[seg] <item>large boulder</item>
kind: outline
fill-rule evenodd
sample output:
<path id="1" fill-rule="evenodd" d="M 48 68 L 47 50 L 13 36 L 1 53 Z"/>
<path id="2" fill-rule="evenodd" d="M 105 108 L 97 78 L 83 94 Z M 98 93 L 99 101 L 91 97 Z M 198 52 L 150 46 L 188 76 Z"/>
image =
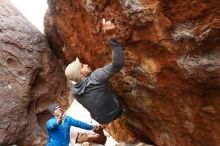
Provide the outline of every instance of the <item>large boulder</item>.
<path id="1" fill-rule="evenodd" d="M 48 45 L 47 40 L 42 33 L 38 30 L 26 19 L 22 15 L 8 0 L 1 0 L 0 5 L 0 120 L 0 144 L 1 146 L 16 144 L 20 146 L 29 146 L 33 145 L 38 146 L 45 145 L 47 137 L 45 133 L 45 122 L 50 116 L 47 110 L 48 105 L 56 101 L 67 107 L 69 103 L 66 80 L 63 70 L 63 64 L 51 51 Z"/>
<path id="2" fill-rule="evenodd" d="M 63 45 L 57 49 L 61 50 L 64 54 L 65 60 L 69 63 L 78 56 L 80 60 L 89 64 L 94 68 L 100 67 L 111 61 L 111 51 L 105 43 L 113 33 L 125 47 L 126 65 L 122 71 L 115 77 L 111 81 L 112 88 L 120 95 L 121 99 L 130 109 L 127 116 L 112 123 L 108 127 L 109 131 L 114 138 L 119 141 L 126 141 L 135 138 L 145 142 L 158 145 L 177 146 L 191 146 L 200 145 L 207 146 L 220 145 L 220 124 L 219 119 L 220 111 L 219 107 L 220 85 L 220 15 L 220 1 L 187 1 L 177 0 L 173 1 L 157 0 L 152 1 L 136 0 L 113 0 L 109 1 L 105 0 L 48 0 L 49 10 L 45 19 L 45 32 L 49 39 L 51 44 L 62 41 Z M 101 29 L 101 25 L 103 18 L 111 21 L 115 24 L 116 28 L 113 32 L 104 33 Z M 57 34 L 57 39 L 51 39 L 50 34 Z"/>

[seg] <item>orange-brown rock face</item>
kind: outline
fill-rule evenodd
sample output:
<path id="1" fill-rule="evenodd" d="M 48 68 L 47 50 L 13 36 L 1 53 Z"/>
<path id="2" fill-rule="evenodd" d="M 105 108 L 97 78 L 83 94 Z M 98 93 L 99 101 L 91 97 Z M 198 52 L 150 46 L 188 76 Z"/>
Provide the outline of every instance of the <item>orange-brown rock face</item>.
<path id="1" fill-rule="evenodd" d="M 120 73 L 111 80 L 111 87 L 121 96 L 121 100 L 130 108 L 129 112 L 125 118 L 110 124 L 108 129 L 113 137 L 120 141 L 125 141 L 135 138 L 145 142 L 150 142 L 160 146 L 207 146 L 220 145 L 220 123 L 219 119 L 220 111 L 219 105 L 220 101 L 220 35 L 220 1 L 214 0 L 174 1 L 156 0 L 152 1 L 136 0 L 113 0 L 109 1 L 103 0 L 47 0 L 50 8 L 46 20 L 46 35 L 57 34 L 56 38 L 60 38 L 61 40 L 49 37 L 50 43 L 54 44 L 62 41 L 63 45 L 57 52 L 62 49 L 67 62 L 71 62 L 77 56 L 82 60 L 95 68 L 100 67 L 111 61 L 111 52 L 105 42 L 113 34 L 118 38 L 125 48 L 126 61 L 126 65 Z M 116 28 L 113 33 L 105 33 L 101 29 L 101 23 L 103 18 L 110 20 L 115 24 Z"/>
<path id="2" fill-rule="evenodd" d="M 45 145 L 46 136 L 44 130 L 45 124 L 45 120 L 49 118 L 49 113 L 46 112 L 49 104 L 55 101 L 59 102 L 64 105 L 67 105 L 66 92 L 67 87 L 65 77 L 63 73 L 62 65 L 52 53 L 49 48 L 45 37 L 32 25 L 22 16 L 23 15 L 11 5 L 8 0 L 1 0 L 0 5 L 0 120 L 0 145 L 5 146 L 15 144 L 22 146 L 29 146 L 33 145 L 38 146 Z"/>

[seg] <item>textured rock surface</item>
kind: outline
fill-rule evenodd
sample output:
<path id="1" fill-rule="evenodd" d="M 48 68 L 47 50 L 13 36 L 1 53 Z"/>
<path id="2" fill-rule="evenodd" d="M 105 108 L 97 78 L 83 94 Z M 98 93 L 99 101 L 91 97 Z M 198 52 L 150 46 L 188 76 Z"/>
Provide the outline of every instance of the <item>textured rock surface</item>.
<path id="1" fill-rule="evenodd" d="M 35 146 L 45 145 L 45 140 L 46 136 L 44 132 L 45 121 L 49 116 L 47 109 L 47 105 L 55 101 L 59 102 L 64 105 L 68 105 L 68 100 L 66 94 L 67 89 L 65 77 L 63 73 L 62 64 L 52 53 L 49 48 L 45 37 L 32 25 L 22 16 L 23 15 L 11 5 L 8 0 L 1 0 L 0 5 L 0 120 L 0 145 L 2 146 L 16 144 L 20 146 L 24 146 L 37 145 Z"/>
<path id="2" fill-rule="evenodd" d="M 101 30 L 102 17 L 112 21 L 117 26 L 114 32 L 125 47 L 126 65 L 119 75 L 118 75 L 111 80 L 112 88 L 120 95 L 122 100 L 130 109 L 128 115 L 122 121 L 116 121 L 108 126 L 109 130 L 113 137 L 120 141 L 125 141 L 136 138 L 142 141 L 158 145 L 179 146 L 191 146 L 198 145 L 207 146 L 220 145 L 220 123 L 219 118 L 220 112 L 219 101 L 220 91 L 220 15 L 220 1 L 214 0 L 201 0 L 185 1 L 177 0 L 173 1 L 157 0 L 152 1 L 136 0 L 113 0 L 109 1 L 105 0 L 48 0 L 50 10 L 46 18 L 46 34 L 50 39 L 50 43 L 53 44 L 60 42 L 60 47 L 56 47 L 57 52 L 63 51 L 65 60 L 70 63 L 77 55 L 84 62 L 88 63 L 95 68 L 102 66 L 110 61 L 111 51 L 105 43 L 111 34 L 104 34 Z M 50 37 L 52 34 L 57 34 L 56 39 Z"/>

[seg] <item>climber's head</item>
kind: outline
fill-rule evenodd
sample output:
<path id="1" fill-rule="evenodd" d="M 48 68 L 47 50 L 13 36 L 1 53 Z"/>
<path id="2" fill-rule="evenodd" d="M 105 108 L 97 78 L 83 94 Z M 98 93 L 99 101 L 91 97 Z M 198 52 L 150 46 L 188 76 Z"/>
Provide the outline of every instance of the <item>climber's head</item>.
<path id="1" fill-rule="evenodd" d="M 92 71 L 90 67 L 86 64 L 82 64 L 77 57 L 76 60 L 71 63 L 67 66 L 65 70 L 65 74 L 68 80 L 70 80 L 74 81 L 78 83 L 85 77 L 89 75 Z"/>

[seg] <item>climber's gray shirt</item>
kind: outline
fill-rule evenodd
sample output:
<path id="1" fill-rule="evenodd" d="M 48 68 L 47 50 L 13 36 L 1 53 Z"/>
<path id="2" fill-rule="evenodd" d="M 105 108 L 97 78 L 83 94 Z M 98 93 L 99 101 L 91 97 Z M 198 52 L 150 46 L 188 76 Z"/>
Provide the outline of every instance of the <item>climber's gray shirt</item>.
<path id="1" fill-rule="evenodd" d="M 112 49 L 112 63 L 109 64 L 95 70 L 87 77 L 82 80 L 79 84 L 74 84 L 72 90 L 74 96 L 80 104 L 82 104 L 90 113 L 91 117 L 101 124 L 107 124 L 121 115 L 122 111 L 121 105 L 119 103 L 118 98 L 111 90 L 108 85 L 108 80 L 111 78 L 123 68 L 124 64 L 124 57 L 123 50 L 120 44 L 114 39 L 110 39 L 109 43 Z"/>

